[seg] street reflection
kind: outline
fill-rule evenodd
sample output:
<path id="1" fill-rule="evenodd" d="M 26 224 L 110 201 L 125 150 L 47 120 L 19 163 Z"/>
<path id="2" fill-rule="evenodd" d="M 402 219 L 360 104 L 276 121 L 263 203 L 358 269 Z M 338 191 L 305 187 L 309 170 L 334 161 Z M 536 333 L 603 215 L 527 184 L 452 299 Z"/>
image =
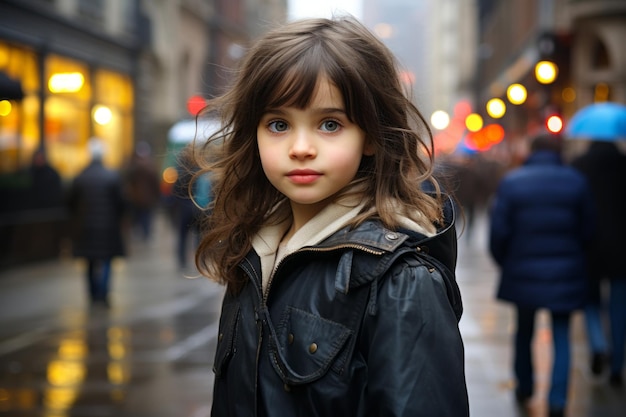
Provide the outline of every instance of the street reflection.
<path id="1" fill-rule="evenodd" d="M 130 382 L 131 370 L 128 360 L 130 353 L 130 332 L 126 327 L 112 326 L 107 329 L 100 326 L 94 326 L 85 331 L 76 331 L 65 334 L 60 340 L 54 356 L 46 365 L 46 374 L 47 384 L 42 394 L 43 417 L 63 417 L 71 414 L 71 409 L 80 402 L 81 394 L 86 396 L 86 384 L 92 376 L 95 383 L 99 378 L 103 370 L 109 383 L 108 394 L 108 401 L 119 404 L 125 399 L 125 386 Z M 4 409 L 33 409 L 37 403 L 35 391 L 30 389 L 12 392 L 5 390 L 0 390 L 0 403 L 5 405 Z"/>
<path id="2" fill-rule="evenodd" d="M 75 402 L 80 388 L 86 376 L 86 367 L 85 363 L 88 354 L 88 350 L 86 342 L 86 334 L 82 331 L 78 331 L 67 335 L 60 340 L 56 357 L 49 362 L 47 366 L 47 379 L 49 386 L 46 387 L 43 394 L 43 405 L 45 409 L 44 415 L 50 417 L 55 417 L 65 415 L 61 413 L 70 409 Z"/>

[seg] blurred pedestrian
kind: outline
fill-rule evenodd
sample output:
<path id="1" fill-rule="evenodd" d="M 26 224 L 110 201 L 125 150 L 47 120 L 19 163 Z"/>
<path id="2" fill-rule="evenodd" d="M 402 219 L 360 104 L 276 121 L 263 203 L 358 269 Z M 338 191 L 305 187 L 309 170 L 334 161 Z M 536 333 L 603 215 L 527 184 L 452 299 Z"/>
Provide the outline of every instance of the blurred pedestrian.
<path id="1" fill-rule="evenodd" d="M 174 198 L 174 209 L 175 223 L 177 228 L 176 253 L 179 269 L 184 270 L 188 267 L 188 260 L 197 247 L 200 240 L 200 231 L 198 221 L 200 215 L 200 211 L 191 197 L 192 193 L 190 189 L 193 176 L 197 169 L 192 167 L 189 156 L 190 149 L 184 149 L 178 156 L 178 164 L 176 168 L 178 173 L 176 180 L 172 189 L 172 194 Z"/>
<path id="2" fill-rule="evenodd" d="M 591 142 L 587 152 L 572 161 L 572 165 L 586 176 L 591 186 L 597 213 L 597 225 L 589 254 L 592 267 L 592 281 L 595 298 L 585 310 L 585 315 L 592 354 L 592 371 L 596 374 L 602 373 L 607 355 L 610 353 L 610 384 L 616 386 L 623 386 L 624 353 L 626 334 L 626 265 L 624 261 L 624 238 L 626 234 L 626 154 L 622 153 L 615 143 L 600 140 Z M 608 282 L 608 314 L 611 346 L 610 352 L 602 324 L 605 301 L 601 288 L 601 282 Z"/>
<path id="3" fill-rule="evenodd" d="M 391 52 L 355 18 L 344 18 L 299 20 L 267 33 L 246 55 L 232 90 L 211 102 L 225 120 L 223 129 L 211 138 L 218 153 L 206 168 L 213 176 L 214 202 L 206 230 L 195 258 L 201 273 L 227 285 L 219 327 L 212 416 L 241 415 L 292 416 L 469 416 L 465 379 L 463 344 L 458 327 L 462 306 L 455 278 L 456 236 L 449 197 L 441 194 L 432 175 L 433 149 L 427 122 L 406 96 Z"/>
<path id="4" fill-rule="evenodd" d="M 554 353 L 548 403 L 551 417 L 563 416 L 566 408 L 570 365 L 570 320 L 573 311 L 584 308 L 588 294 L 588 268 L 584 254 L 591 237 L 593 222 L 593 209 L 591 191 L 584 177 L 574 169 L 563 164 L 560 153 L 562 144 L 560 137 L 546 134 L 534 138 L 531 145 L 531 153 L 523 165 L 507 174 L 499 184 L 491 211 L 490 226 L 490 252 L 502 271 L 497 293 L 498 299 L 514 304 L 516 308 L 516 328 L 514 338 L 514 372 L 516 380 L 515 398 L 522 406 L 532 397 L 535 386 L 531 342 L 533 338 L 536 312 L 542 308 L 550 311 Z"/>
<path id="5" fill-rule="evenodd" d="M 110 279 L 111 273 L 111 262 L 114 257 L 126 255 L 122 230 L 124 223 L 127 207 L 123 194 L 121 177 L 117 172 L 107 168 L 103 165 L 104 145 L 99 138 L 91 138 L 88 144 L 91 156 L 91 162 L 73 181 L 69 194 L 69 203 L 74 229 L 73 252 L 76 257 L 86 258 L 87 264 L 86 277 L 90 300 L 93 305 L 109 306 Z"/>
<path id="6" fill-rule="evenodd" d="M 63 201 L 64 201 L 62 180 L 58 172 L 50 165 L 43 149 L 37 149 L 33 154 L 30 172 L 31 180 L 30 199 L 32 202 L 32 208 L 40 209 L 45 208 L 56 208 L 63 207 Z"/>
<path id="7" fill-rule="evenodd" d="M 133 226 L 137 229 L 142 240 L 146 241 L 150 239 L 151 235 L 154 212 L 159 202 L 160 196 L 160 189 L 159 174 L 151 155 L 151 146 L 146 142 L 139 142 L 132 157 L 126 173 L 125 181 L 127 198 L 131 205 Z"/>

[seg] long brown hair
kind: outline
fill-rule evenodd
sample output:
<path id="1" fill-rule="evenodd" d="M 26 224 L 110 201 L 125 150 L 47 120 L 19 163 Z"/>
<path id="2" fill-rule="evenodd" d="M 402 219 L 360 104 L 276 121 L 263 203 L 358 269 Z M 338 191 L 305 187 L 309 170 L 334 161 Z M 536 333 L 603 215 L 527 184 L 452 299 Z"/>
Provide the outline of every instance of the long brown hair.
<path id="1" fill-rule="evenodd" d="M 261 167 L 256 137 L 258 124 L 267 109 L 292 105 L 303 110 L 309 103 L 322 74 L 342 92 L 347 116 L 365 132 L 367 141 L 375 150 L 373 156 L 364 156 L 354 182 L 347 188 L 362 190 L 363 215 L 354 220 L 354 225 L 375 214 L 390 229 L 396 227 L 397 209 L 403 213 L 420 212 L 427 221 L 435 223 L 441 220 L 442 210 L 437 183 L 432 179 L 433 149 L 431 132 L 424 118 L 405 93 L 399 79 L 395 60 L 388 48 L 352 16 L 332 19 L 310 19 L 293 22 L 269 32 L 250 49 L 241 64 L 233 86 L 226 94 L 211 101 L 208 108 L 219 113 L 222 119 L 222 131 L 208 140 L 199 164 L 212 173 L 214 198 L 201 242 L 196 253 L 196 263 L 201 273 L 228 285 L 230 290 L 237 291 L 243 283 L 241 274 L 237 273 L 237 266 L 251 248 L 251 239 L 261 226 L 286 220 L 291 214 L 287 199 L 270 184 Z M 434 183 L 436 192 L 434 196 L 423 191 L 421 185 L 426 179 Z"/>

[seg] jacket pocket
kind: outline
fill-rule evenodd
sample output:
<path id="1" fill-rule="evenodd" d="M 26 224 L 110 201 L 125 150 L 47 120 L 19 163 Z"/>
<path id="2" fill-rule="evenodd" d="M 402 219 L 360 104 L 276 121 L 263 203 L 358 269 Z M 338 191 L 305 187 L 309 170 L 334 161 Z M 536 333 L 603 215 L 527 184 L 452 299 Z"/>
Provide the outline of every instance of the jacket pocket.
<path id="1" fill-rule="evenodd" d="M 220 317 L 218 340 L 213 370 L 217 377 L 221 375 L 234 353 L 235 347 L 236 330 L 239 318 L 240 306 L 238 302 L 236 303 L 225 304 L 222 309 L 222 313 Z"/>
<path id="2" fill-rule="evenodd" d="M 284 382 L 290 385 L 299 385 L 309 383 L 320 378 L 328 372 L 331 367 L 339 372 L 343 369 L 347 354 L 344 348 L 352 332 L 348 327 L 302 310 L 287 306 L 276 332 L 271 339 L 269 352 L 272 365 Z"/>

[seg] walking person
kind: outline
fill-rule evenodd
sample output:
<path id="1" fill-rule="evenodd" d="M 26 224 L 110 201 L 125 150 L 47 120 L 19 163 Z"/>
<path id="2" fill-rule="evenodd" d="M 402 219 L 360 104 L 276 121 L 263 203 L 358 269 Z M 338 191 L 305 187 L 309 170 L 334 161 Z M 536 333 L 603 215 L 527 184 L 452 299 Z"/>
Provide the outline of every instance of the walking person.
<path id="1" fill-rule="evenodd" d="M 456 237 L 451 203 L 432 177 L 433 149 L 427 122 L 403 92 L 392 53 L 358 21 L 350 17 L 296 21 L 269 32 L 246 54 L 232 90 L 208 104 L 223 116 L 223 128 L 207 142 L 212 161 L 198 161 L 212 174 L 213 200 L 206 230 L 195 257 L 200 272 L 227 286 L 220 319 L 218 343 L 214 366 L 215 378 L 212 417 L 223 416 L 469 416 L 464 369 L 464 351 L 458 323 L 463 308 L 455 279 Z"/>
<path id="2" fill-rule="evenodd" d="M 593 209 L 591 191 L 584 176 L 572 168 L 563 164 L 560 153 L 562 143 L 560 137 L 546 134 L 534 138 L 531 145 L 531 153 L 523 165 L 507 174 L 499 184 L 490 214 L 490 252 L 501 269 L 501 275 L 497 293 L 498 299 L 515 305 L 516 321 L 513 368 L 516 381 L 515 396 L 522 406 L 533 396 L 535 385 L 532 352 L 532 340 L 534 333 L 535 317 L 538 310 L 546 309 L 550 312 L 554 354 L 548 402 L 551 417 L 564 417 L 567 401 L 570 361 L 570 324 L 572 312 L 583 307 L 587 301 L 588 267 L 585 257 L 585 250 L 590 241 L 593 225 Z"/>
<path id="3" fill-rule="evenodd" d="M 626 340 L 626 266 L 623 259 L 624 251 L 623 239 L 626 234 L 626 176 L 626 154 L 622 153 L 615 143 L 602 140 L 592 141 L 587 152 L 572 161 L 572 165 L 586 176 L 590 184 L 597 213 L 597 225 L 589 253 L 592 270 L 592 281 L 595 297 L 585 311 L 585 316 L 592 355 L 592 371 L 596 374 L 602 374 L 606 358 L 610 353 L 610 372 L 609 381 L 612 386 L 619 387 L 623 386 L 624 353 Z M 609 342 L 603 328 L 604 304 L 608 304 Z M 602 283 L 608 283 L 608 301 L 604 298 L 601 289 Z"/>
<path id="4" fill-rule="evenodd" d="M 127 198 L 130 204 L 133 226 L 136 227 L 142 241 L 149 241 L 152 235 L 152 228 L 154 213 L 158 206 L 160 198 L 160 193 L 159 174 L 153 159 L 150 145 L 146 142 L 139 142 L 136 147 L 131 159 L 124 179 Z"/>
<path id="5" fill-rule="evenodd" d="M 103 163 L 105 148 L 101 140 L 97 138 L 91 138 L 88 144 L 91 156 L 91 162 L 73 181 L 69 194 L 69 204 L 74 230 L 73 250 L 74 256 L 85 258 L 87 263 L 86 276 L 89 297 L 92 305 L 101 305 L 109 308 L 110 277 L 111 273 L 111 262 L 114 257 L 126 255 L 122 229 L 127 209 L 127 205 L 123 195 L 123 189 L 121 177 L 118 173 L 105 167 Z"/>

